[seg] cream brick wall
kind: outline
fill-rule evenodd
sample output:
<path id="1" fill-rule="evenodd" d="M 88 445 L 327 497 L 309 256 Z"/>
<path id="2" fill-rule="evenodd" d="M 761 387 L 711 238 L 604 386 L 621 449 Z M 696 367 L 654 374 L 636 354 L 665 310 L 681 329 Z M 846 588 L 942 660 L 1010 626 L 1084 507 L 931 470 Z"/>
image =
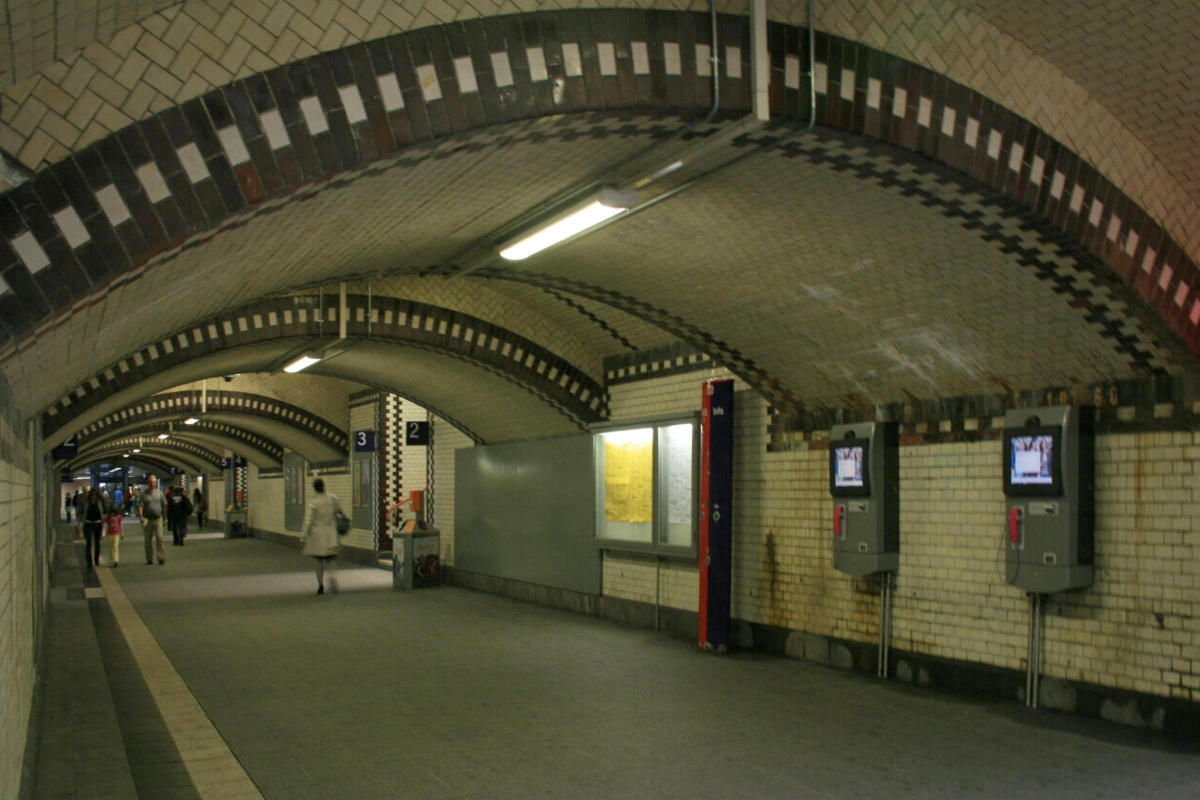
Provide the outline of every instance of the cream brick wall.
<path id="1" fill-rule="evenodd" d="M 21 770 L 34 683 L 32 567 L 33 563 L 33 491 L 31 470 L 25 465 L 16 465 L 0 460 L 0 797 L 17 797 L 20 789 Z M 17 435 L 0 420 L 0 436 L 11 437 Z"/>
<path id="2" fill-rule="evenodd" d="M 410 492 L 427 488 L 427 455 L 428 447 L 420 445 L 408 445 L 403 443 L 406 437 L 407 423 L 412 422 L 428 421 L 429 415 L 425 408 L 406 400 L 401 405 L 400 421 L 401 425 L 399 450 L 401 454 L 402 464 L 399 500 L 407 498 Z M 411 518 L 410 506 L 404 506 L 404 519 Z"/>
<path id="3" fill-rule="evenodd" d="M 206 523 L 210 520 L 215 523 L 223 522 L 225 518 L 225 482 L 223 478 L 210 475 L 206 483 L 206 493 L 208 500 L 208 510 L 206 516 Z M 224 475 L 221 471 L 214 475 Z"/>
<path id="4" fill-rule="evenodd" d="M 434 525 L 440 532 L 441 558 L 445 564 L 453 566 L 455 553 L 454 547 L 455 453 L 459 449 L 473 447 L 474 443 L 471 439 L 445 420 L 434 415 L 430 415 L 433 432 L 435 508 Z"/>
<path id="5" fill-rule="evenodd" d="M 285 532 L 284 481 L 282 475 L 273 475 L 266 477 L 260 477 L 258 468 L 252 464 L 248 468 L 248 496 L 249 524 L 252 529 L 264 530 L 281 533 Z"/>
<path id="6" fill-rule="evenodd" d="M 1096 458 L 1096 582 L 1089 590 L 1052 595 L 1047 598 L 1042 659 L 1043 675 L 1194 701 L 1200 697 L 1200 432 L 1098 435 Z M 1003 508 L 999 440 L 971 443 L 921 444 L 901 448 L 901 556 L 893 607 L 893 646 L 916 653 L 1017 670 L 1025 669 L 1029 603 L 1023 592 L 1005 583 L 1003 564 Z M 879 584 L 873 579 L 843 575 L 832 568 L 831 522 L 833 505 L 828 493 L 828 451 L 822 448 L 767 453 L 768 406 L 756 393 L 740 390 L 736 396 L 734 559 L 732 613 L 737 619 L 866 643 L 878 641 Z M 658 577 L 654 560 L 608 553 L 605 557 L 602 588 L 606 595 L 650 603 L 696 611 L 698 595 L 696 566 L 668 563 Z M 612 387 L 614 418 L 633 419 L 698 408 L 699 384 L 707 372 Z"/>

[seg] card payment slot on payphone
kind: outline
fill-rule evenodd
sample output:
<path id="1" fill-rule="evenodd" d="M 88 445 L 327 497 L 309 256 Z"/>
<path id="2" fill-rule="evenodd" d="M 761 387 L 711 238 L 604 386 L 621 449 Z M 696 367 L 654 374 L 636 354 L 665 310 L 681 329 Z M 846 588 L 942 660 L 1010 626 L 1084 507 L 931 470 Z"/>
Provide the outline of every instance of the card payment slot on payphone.
<path id="1" fill-rule="evenodd" d="M 1006 553 L 1006 582 L 1032 593 L 1048 593 L 1089 586 L 1093 582 L 1094 410 L 1084 407 L 1068 406 L 1013 410 L 1006 414 L 1003 442 L 1004 480 L 1007 510 Z"/>
<path id="2" fill-rule="evenodd" d="M 849 574 L 860 575 L 897 570 L 899 561 L 898 424 L 870 422 L 835 426 L 831 431 L 830 448 L 830 492 L 834 499 L 833 531 L 835 568 Z"/>

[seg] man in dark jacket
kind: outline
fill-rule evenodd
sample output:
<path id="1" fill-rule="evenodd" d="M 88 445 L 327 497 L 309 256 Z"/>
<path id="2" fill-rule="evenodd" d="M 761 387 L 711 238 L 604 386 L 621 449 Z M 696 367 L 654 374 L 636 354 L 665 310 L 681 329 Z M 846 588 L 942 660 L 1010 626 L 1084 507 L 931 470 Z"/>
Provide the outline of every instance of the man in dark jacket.
<path id="1" fill-rule="evenodd" d="M 193 506 L 181 484 L 172 489 L 167 496 L 168 512 L 168 524 L 172 533 L 174 546 L 183 546 L 187 531 L 188 518 L 193 512 Z"/>

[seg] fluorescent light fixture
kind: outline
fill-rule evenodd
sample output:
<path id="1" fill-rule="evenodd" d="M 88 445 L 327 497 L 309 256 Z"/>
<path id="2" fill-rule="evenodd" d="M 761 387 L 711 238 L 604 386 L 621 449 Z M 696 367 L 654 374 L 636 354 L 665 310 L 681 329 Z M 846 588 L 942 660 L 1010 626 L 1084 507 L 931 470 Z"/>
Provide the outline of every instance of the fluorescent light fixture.
<path id="1" fill-rule="evenodd" d="M 619 190 L 613 187 L 604 187 L 581 203 L 521 236 L 520 238 L 501 245 L 498 253 L 507 260 L 518 261 L 580 234 L 632 208 L 637 202 L 637 190 Z"/>
<path id="2" fill-rule="evenodd" d="M 197 417 L 193 416 L 184 420 L 184 424 L 189 425 L 194 425 L 196 424 L 201 420 Z"/>
<path id="3" fill-rule="evenodd" d="M 157 436 L 158 439 L 163 440 L 170 438 L 168 433 L 162 433 Z"/>
<path id="4" fill-rule="evenodd" d="M 283 371 L 289 373 L 297 373 L 319 362 L 323 357 L 320 353 L 310 352 L 302 355 L 283 367 Z"/>
<path id="5" fill-rule="evenodd" d="M 123 453 L 123 458 L 127 458 L 126 459 L 130 458 L 130 454 L 126 453 L 124 455 Z M 112 472 L 120 471 L 119 470 L 119 468 L 111 471 Z"/>
<path id="6" fill-rule="evenodd" d="M 134 453 L 139 453 L 141 452 L 141 448 L 135 448 L 131 451 Z"/>

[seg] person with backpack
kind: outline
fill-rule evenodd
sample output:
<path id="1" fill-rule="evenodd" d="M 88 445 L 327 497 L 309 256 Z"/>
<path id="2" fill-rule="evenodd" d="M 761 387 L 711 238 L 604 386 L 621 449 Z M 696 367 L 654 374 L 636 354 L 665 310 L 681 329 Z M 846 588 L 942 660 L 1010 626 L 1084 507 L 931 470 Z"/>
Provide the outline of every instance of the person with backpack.
<path id="1" fill-rule="evenodd" d="M 316 594 L 321 595 L 325 594 L 325 572 L 327 568 L 332 571 L 339 548 L 337 516 L 344 515 L 338 498 L 334 495 L 325 493 L 325 486 L 322 478 L 316 478 L 313 483 L 315 496 L 308 506 L 305 523 L 301 535 L 302 554 L 313 557 L 316 561 L 316 575 L 318 586 Z M 331 592 L 337 592 L 336 578 L 331 574 L 330 578 Z"/>
<path id="2" fill-rule="evenodd" d="M 171 531 L 174 546 L 183 546 L 187 534 L 188 520 L 194 509 L 181 483 L 167 495 L 168 512 L 167 513 L 168 525 Z"/>
<path id="3" fill-rule="evenodd" d="M 88 567 L 98 566 L 100 559 L 100 546 L 102 533 L 104 525 L 105 503 L 98 490 L 93 488 L 89 490 L 81 517 L 83 533 L 86 541 L 86 554 Z"/>

